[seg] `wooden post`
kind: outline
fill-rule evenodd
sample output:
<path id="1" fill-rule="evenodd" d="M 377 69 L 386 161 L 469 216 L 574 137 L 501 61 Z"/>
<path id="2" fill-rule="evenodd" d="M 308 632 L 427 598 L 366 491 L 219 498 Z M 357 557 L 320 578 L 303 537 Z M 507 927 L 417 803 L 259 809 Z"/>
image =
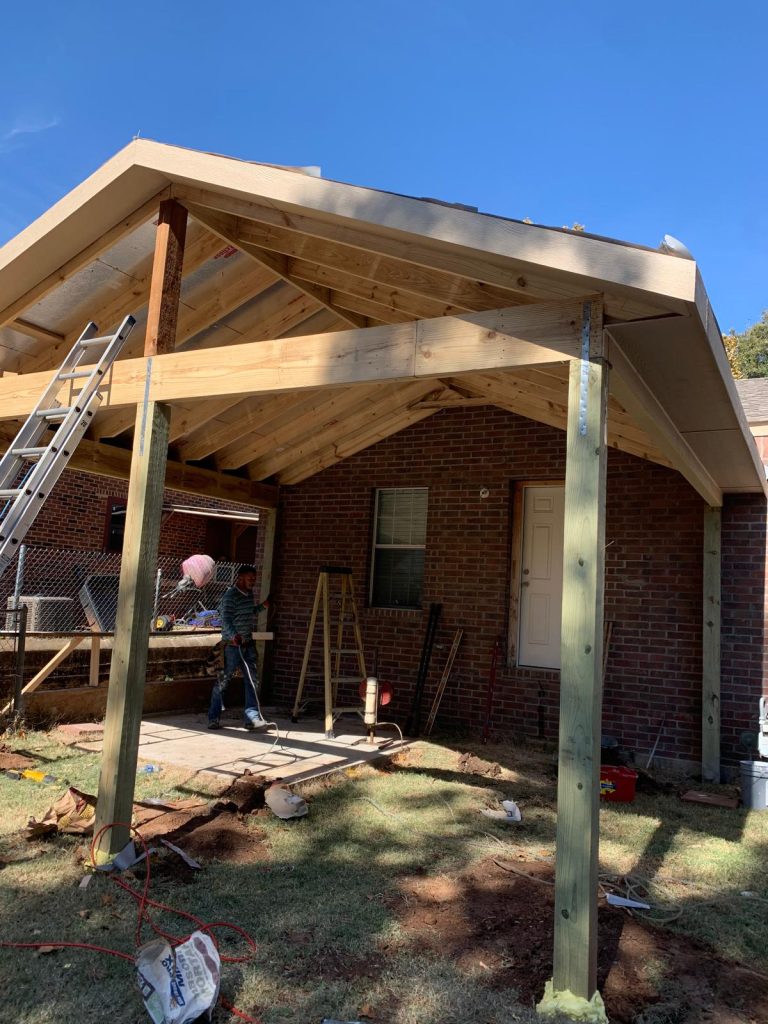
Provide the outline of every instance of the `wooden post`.
<path id="1" fill-rule="evenodd" d="M 262 562 L 259 599 L 262 600 L 271 593 L 278 510 L 276 508 L 268 511 L 260 510 L 259 530 L 263 530 L 263 539 Z M 260 614 L 257 624 L 258 631 L 265 631 L 267 626 L 267 618 L 268 612 L 264 611 Z M 261 640 L 257 645 L 261 667 L 263 667 L 266 650 L 266 644 Z"/>
<path id="2" fill-rule="evenodd" d="M 704 511 L 703 580 L 703 664 L 702 687 L 702 780 L 720 783 L 720 641 L 721 607 L 721 508 L 711 507 Z"/>
<path id="3" fill-rule="evenodd" d="M 561 647 L 561 677 L 553 978 L 538 1009 L 545 1015 L 559 1012 L 558 995 L 567 992 L 593 1006 L 593 1013 L 602 1013 L 602 1003 L 596 989 L 597 940 L 597 887 L 599 832 L 599 777 L 601 728 L 606 460 L 606 422 L 608 367 L 604 356 L 601 303 L 596 301 L 584 303 L 582 330 L 582 360 L 571 360 L 568 409 Z"/>
<path id="4" fill-rule="evenodd" d="M 89 661 L 89 686 L 98 688 L 100 680 L 99 674 L 100 666 L 100 636 L 94 633 L 91 638 L 90 654 Z"/>
<path id="5" fill-rule="evenodd" d="M 147 387 L 144 401 L 138 405 L 130 473 L 114 642 L 111 661 L 101 768 L 95 824 L 95 836 L 106 826 L 118 823 L 98 839 L 96 854 L 99 860 L 108 860 L 128 842 L 131 819 L 151 618 L 153 609 L 155 570 L 159 540 L 170 421 L 170 406 L 150 401 Z M 147 357 L 174 350 L 187 215 L 186 210 L 172 199 L 160 203 L 144 353 Z M 151 359 L 146 374 L 151 375 Z"/>

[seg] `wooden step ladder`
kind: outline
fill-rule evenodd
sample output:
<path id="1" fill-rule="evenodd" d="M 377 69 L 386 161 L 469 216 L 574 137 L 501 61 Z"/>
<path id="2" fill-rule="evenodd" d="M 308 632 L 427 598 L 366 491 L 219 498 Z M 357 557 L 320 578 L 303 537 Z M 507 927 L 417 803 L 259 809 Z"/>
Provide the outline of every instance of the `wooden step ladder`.
<path id="1" fill-rule="evenodd" d="M 360 683 L 366 679 L 365 661 L 351 569 L 337 566 L 321 566 L 309 626 L 297 691 L 292 714 L 292 721 L 297 722 L 313 644 L 318 615 L 322 611 L 324 701 L 325 709 L 325 736 L 330 739 L 334 738 L 334 722 L 343 713 L 359 713 L 360 705 L 345 708 L 335 706 L 340 683 L 351 682 Z M 356 657 L 358 673 L 341 675 L 342 658 Z M 338 616 L 335 626 L 335 647 L 330 646 L 334 627 L 331 610 L 331 601 L 338 603 Z M 340 587 L 335 587 L 332 581 L 338 581 Z M 351 639 L 347 640 L 351 626 Z"/>

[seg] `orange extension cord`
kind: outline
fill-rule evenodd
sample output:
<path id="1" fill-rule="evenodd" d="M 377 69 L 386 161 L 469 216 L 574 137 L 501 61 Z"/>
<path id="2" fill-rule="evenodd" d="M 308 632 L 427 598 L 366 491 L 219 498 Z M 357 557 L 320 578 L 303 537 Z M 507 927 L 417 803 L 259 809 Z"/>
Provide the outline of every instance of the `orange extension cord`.
<path id="1" fill-rule="evenodd" d="M 110 876 L 111 880 L 138 902 L 138 911 L 135 941 L 137 948 L 141 945 L 141 933 L 145 922 L 158 935 L 166 940 L 173 946 L 179 946 L 191 936 L 177 937 L 170 935 L 159 928 L 151 918 L 147 908 L 151 907 L 183 917 L 194 923 L 198 930 L 209 933 L 215 944 L 216 940 L 213 930 L 224 928 L 232 930 L 242 936 L 250 949 L 250 954 L 235 957 L 220 955 L 221 962 L 240 963 L 249 961 L 257 948 L 253 936 L 237 925 L 224 921 L 206 923 L 194 915 L 149 898 L 150 874 L 150 857 L 146 842 L 138 830 L 130 824 L 115 822 L 104 826 L 93 838 L 90 848 L 91 865 L 96 868 L 95 853 L 96 845 L 103 834 L 117 825 L 123 825 L 138 839 L 145 853 L 146 875 L 142 891 L 138 892 L 115 875 Z M 0 941 L 0 947 L 36 949 L 45 947 L 85 949 L 113 956 L 135 963 L 135 958 L 124 952 L 88 943 L 51 941 L 29 943 Z M 259 1020 L 244 1013 L 220 996 L 221 1005 L 232 1014 L 248 1024 L 262 1024 Z"/>

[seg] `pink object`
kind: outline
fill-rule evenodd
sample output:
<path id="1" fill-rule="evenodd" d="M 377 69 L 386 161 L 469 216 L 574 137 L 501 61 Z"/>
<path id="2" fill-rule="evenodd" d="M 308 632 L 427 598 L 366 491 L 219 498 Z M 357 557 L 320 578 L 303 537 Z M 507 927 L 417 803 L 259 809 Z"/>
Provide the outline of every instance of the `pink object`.
<path id="1" fill-rule="evenodd" d="M 204 554 L 194 554 L 181 563 L 182 574 L 189 577 L 197 588 L 201 588 L 211 581 L 213 575 L 215 563 L 213 559 L 209 556 Z"/>

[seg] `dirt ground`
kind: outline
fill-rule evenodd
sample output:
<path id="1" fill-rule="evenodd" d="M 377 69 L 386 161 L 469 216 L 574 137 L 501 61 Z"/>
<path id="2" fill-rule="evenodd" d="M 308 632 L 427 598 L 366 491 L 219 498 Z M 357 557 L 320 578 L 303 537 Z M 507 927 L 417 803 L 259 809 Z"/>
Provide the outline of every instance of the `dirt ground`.
<path id="1" fill-rule="evenodd" d="M 37 763 L 35 759 L 20 752 L 14 751 L 4 744 L 0 744 L 0 771 L 11 770 L 20 770 L 37 767 Z"/>
<path id="2" fill-rule="evenodd" d="M 493 985 L 518 989 L 520 1002 L 527 1006 L 539 1000 L 546 982 L 552 975 L 553 915 L 553 865 L 542 862 L 515 863 L 515 869 L 534 877 L 526 878 L 503 869 L 491 858 L 464 873 L 436 878 L 405 877 L 391 906 L 419 949 L 449 955 L 474 974 L 486 970 Z M 610 1021 L 624 1024 L 768 1024 L 768 978 L 721 959 L 708 948 L 671 933 L 640 923 L 625 911 L 603 904 L 599 911 L 599 947 L 598 982 Z"/>

